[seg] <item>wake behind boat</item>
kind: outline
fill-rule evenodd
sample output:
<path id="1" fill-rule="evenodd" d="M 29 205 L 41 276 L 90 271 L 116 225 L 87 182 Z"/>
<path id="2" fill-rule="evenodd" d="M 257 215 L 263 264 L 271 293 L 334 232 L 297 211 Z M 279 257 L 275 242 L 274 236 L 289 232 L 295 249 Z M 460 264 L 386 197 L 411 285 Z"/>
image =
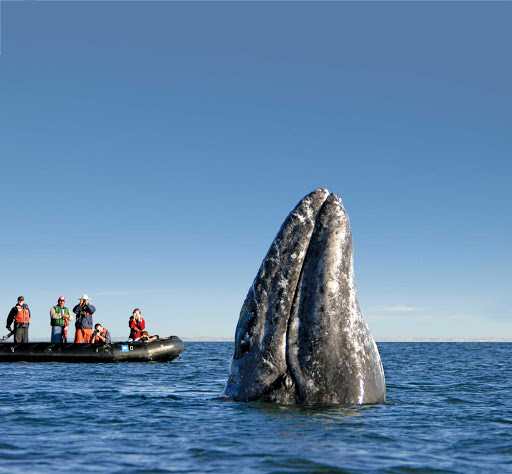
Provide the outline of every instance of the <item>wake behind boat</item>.
<path id="1" fill-rule="evenodd" d="M 183 342 L 176 336 L 169 337 L 148 342 L 114 343 L 110 344 L 58 343 L 0 343 L 0 362 L 13 362 L 17 361 L 38 362 L 100 363 L 127 362 L 169 362 L 180 356 L 184 348 Z"/>

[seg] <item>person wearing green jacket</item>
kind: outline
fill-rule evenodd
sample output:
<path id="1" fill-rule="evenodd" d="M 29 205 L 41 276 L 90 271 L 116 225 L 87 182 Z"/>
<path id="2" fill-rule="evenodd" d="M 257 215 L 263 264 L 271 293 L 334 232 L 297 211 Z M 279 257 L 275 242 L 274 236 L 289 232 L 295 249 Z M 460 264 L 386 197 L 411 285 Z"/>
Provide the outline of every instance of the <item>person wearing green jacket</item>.
<path id="1" fill-rule="evenodd" d="M 50 309 L 51 327 L 52 325 L 51 338 L 51 343 L 60 343 L 67 342 L 67 329 L 68 323 L 72 320 L 72 316 L 69 311 L 69 309 L 64 306 L 65 302 L 65 298 L 61 295 L 58 299 L 58 304 Z"/>

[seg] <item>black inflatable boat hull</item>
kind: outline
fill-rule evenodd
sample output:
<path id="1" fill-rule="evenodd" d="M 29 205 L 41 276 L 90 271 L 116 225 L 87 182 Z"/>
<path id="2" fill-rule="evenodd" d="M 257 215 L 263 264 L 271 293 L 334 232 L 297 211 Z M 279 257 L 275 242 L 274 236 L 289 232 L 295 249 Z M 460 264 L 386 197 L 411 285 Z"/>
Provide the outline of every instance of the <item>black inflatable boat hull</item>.
<path id="1" fill-rule="evenodd" d="M 176 336 L 149 342 L 116 343 L 110 344 L 77 344 L 33 343 L 0 343 L 0 362 L 12 362 L 16 361 L 39 362 L 103 363 L 126 362 L 169 362 L 180 356 L 184 348 L 183 342 Z"/>

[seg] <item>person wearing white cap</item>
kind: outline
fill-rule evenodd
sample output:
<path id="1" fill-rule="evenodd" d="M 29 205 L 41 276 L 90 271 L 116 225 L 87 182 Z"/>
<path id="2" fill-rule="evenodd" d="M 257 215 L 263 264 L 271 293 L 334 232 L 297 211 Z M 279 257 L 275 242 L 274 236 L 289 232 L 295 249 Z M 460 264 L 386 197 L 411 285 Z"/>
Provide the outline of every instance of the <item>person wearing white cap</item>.
<path id="1" fill-rule="evenodd" d="M 69 309 L 65 307 L 65 297 L 61 295 L 58 299 L 58 303 L 50 309 L 51 327 L 52 327 L 51 338 L 51 343 L 61 343 L 66 342 L 67 330 L 68 323 L 72 320 L 72 315 L 70 315 Z"/>
<path id="2" fill-rule="evenodd" d="M 89 297 L 85 293 L 80 299 L 79 304 L 74 307 L 73 311 L 76 315 L 75 330 L 76 328 L 75 337 L 75 343 L 91 343 L 93 323 L 92 315 L 95 311 L 95 307 L 91 304 L 89 304 Z"/>

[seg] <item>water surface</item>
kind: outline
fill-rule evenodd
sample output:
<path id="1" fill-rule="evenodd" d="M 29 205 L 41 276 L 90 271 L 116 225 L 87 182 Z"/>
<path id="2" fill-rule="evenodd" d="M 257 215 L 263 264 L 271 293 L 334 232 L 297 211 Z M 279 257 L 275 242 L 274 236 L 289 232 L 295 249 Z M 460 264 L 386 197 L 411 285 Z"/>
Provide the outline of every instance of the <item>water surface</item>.
<path id="1" fill-rule="evenodd" d="M 110 472 L 372 472 L 512 472 L 512 376 L 511 343 L 379 343 L 386 376 L 388 402 L 380 405 L 347 408 L 333 407 L 289 407 L 258 403 L 237 403 L 220 398 L 226 379 L 233 345 L 229 343 L 186 343 L 182 359 L 167 364 L 106 364 L 0 363 L 0 419 L 3 432 L 0 442 L 0 472 L 95 472 L 99 470 Z"/>

